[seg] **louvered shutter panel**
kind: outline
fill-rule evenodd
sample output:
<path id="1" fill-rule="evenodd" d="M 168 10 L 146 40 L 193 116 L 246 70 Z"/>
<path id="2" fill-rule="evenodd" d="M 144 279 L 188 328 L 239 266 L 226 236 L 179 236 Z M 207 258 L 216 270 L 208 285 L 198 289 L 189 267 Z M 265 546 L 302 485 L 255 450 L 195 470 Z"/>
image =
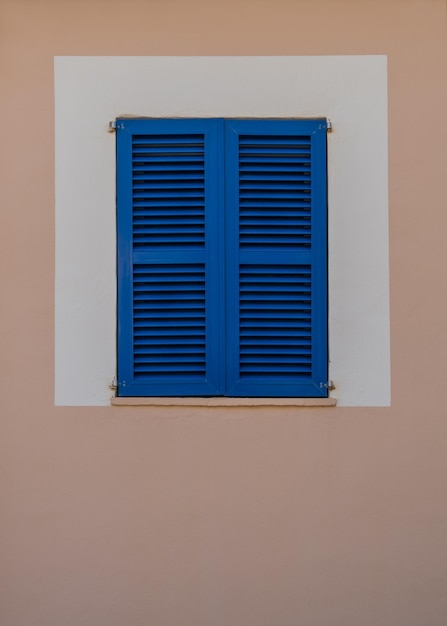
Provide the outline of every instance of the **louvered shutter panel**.
<path id="1" fill-rule="evenodd" d="M 326 120 L 233 120 L 226 122 L 226 247 L 227 283 L 227 394 L 231 396 L 312 397 L 327 396 L 327 275 Z"/>
<path id="2" fill-rule="evenodd" d="M 217 395 L 222 393 L 222 325 L 223 295 L 222 228 L 223 207 L 222 202 L 222 122 L 218 120 L 140 120 L 118 119 L 117 124 L 118 299 L 118 393 L 122 396 L 172 396 Z"/>

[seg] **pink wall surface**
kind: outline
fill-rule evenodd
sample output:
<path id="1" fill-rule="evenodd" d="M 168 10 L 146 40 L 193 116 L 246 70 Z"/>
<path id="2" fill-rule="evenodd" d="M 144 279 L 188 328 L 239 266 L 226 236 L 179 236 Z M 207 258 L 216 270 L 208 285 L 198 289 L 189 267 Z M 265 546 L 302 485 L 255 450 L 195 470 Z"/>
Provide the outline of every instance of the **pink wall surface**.
<path id="1" fill-rule="evenodd" d="M 1 351 L 0 406 L 1 589 L 0 622 L 2 626 L 344 626 L 444 626 L 447 622 L 447 454 L 447 412 L 442 393 L 447 374 L 446 211 L 445 181 L 447 160 L 446 5 L 444 0 L 193 1 L 3 0 L 0 4 L 1 95 L 0 192 Z M 143 407 L 54 407 L 54 125 L 53 56 L 58 55 L 329 55 L 333 54 L 388 54 L 389 81 L 389 140 L 392 403 L 390 408 L 203 407 L 150 409 Z"/>

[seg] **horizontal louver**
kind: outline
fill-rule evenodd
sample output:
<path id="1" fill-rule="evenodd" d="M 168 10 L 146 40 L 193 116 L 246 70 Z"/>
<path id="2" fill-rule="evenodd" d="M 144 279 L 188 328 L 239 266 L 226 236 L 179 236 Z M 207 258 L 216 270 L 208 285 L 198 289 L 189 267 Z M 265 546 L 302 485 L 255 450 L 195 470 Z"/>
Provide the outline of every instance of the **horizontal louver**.
<path id="1" fill-rule="evenodd" d="M 250 135 L 239 135 L 239 200 L 240 222 L 240 244 L 242 248 L 271 246 L 288 247 L 311 247 L 311 214 L 310 137 L 306 136 Z"/>
<path id="2" fill-rule="evenodd" d="M 167 246 L 176 247 L 188 245 L 203 246 L 205 241 L 204 196 L 204 137 L 200 134 L 183 135 L 134 135 L 132 142 L 133 243 L 136 248 L 147 246 Z"/>
<path id="3" fill-rule="evenodd" d="M 254 377 L 259 380 L 277 378 L 294 382 L 296 378 L 310 378 L 312 369 L 311 270 L 309 266 L 255 265 L 242 265 L 240 269 L 240 280 L 239 303 L 240 309 L 240 374 L 241 380 Z"/>
<path id="4" fill-rule="evenodd" d="M 187 376 L 200 377 L 205 375 L 206 356 L 205 285 L 205 269 L 203 265 L 193 265 L 135 265 L 134 272 L 133 311 L 134 343 L 134 375 L 136 379 L 151 377 L 175 378 Z"/>

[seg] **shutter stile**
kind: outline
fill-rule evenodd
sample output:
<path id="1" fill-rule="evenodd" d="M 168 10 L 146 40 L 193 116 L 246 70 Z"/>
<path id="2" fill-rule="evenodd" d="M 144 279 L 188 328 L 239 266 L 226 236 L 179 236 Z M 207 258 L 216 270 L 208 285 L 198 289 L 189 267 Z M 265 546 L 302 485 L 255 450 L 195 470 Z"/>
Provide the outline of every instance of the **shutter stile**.
<path id="1" fill-rule="evenodd" d="M 123 242 L 118 248 L 122 271 L 131 274 L 131 289 L 126 291 L 125 278 L 117 297 L 128 323 L 118 335 L 118 346 L 124 356 L 120 361 L 118 389 L 120 395 L 213 395 L 219 392 L 219 345 L 216 341 L 218 320 L 211 312 L 219 309 L 218 302 L 220 297 L 217 278 L 218 264 L 209 262 L 217 243 L 219 211 L 216 207 L 216 187 L 218 175 L 216 160 L 218 129 L 216 122 L 194 120 L 124 120 L 118 139 L 118 155 L 131 160 L 131 169 L 125 173 L 119 171 L 118 186 L 118 221 L 127 222 L 119 231 Z"/>

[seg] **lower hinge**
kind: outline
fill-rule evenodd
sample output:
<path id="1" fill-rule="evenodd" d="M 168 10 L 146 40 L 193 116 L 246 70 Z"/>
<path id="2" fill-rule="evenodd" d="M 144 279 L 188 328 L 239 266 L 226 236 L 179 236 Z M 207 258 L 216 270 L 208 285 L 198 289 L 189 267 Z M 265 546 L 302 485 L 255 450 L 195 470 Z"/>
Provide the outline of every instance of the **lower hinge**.
<path id="1" fill-rule="evenodd" d="M 116 392 L 118 388 L 118 382 L 116 377 L 115 375 L 109 387 L 113 392 L 116 396 Z"/>
<path id="2" fill-rule="evenodd" d="M 328 382 L 321 382 L 320 384 L 320 388 L 325 388 L 329 391 L 330 391 L 336 388 L 334 382 L 331 380 L 326 381 Z"/>

